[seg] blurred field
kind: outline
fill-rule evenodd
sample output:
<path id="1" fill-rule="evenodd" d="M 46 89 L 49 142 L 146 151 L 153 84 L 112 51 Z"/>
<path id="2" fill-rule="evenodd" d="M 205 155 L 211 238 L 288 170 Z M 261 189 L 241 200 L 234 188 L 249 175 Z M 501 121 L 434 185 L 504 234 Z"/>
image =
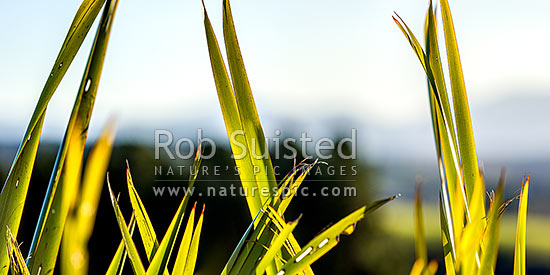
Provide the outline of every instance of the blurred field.
<path id="1" fill-rule="evenodd" d="M 550 217 L 542 214 L 533 214 L 529 213 L 527 221 L 527 249 L 526 254 L 528 265 L 537 266 L 536 269 L 545 269 L 547 275 L 550 270 L 550 237 L 549 233 L 550 225 Z M 384 218 L 377 219 L 380 223 L 381 228 L 390 235 L 400 239 L 406 240 L 412 244 L 413 238 L 413 201 L 405 200 L 396 200 L 389 207 L 382 209 L 377 215 Z M 501 250 L 499 251 L 502 268 L 512 264 L 512 262 L 507 263 L 509 257 L 513 255 L 516 227 L 517 216 L 515 207 L 511 207 L 504 213 L 501 228 L 501 237 L 500 235 Z M 439 206 L 436 204 L 430 204 L 426 203 L 423 207 L 424 212 L 425 226 L 428 244 L 433 250 L 440 250 L 441 244 L 441 237 L 439 221 Z M 507 273 L 510 274 L 511 270 Z"/>

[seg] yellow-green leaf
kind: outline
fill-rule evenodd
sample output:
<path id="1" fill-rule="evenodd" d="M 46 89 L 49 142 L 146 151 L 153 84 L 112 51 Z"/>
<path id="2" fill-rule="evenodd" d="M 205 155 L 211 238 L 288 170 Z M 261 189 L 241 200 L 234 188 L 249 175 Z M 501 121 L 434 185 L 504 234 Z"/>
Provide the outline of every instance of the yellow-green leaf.
<path id="1" fill-rule="evenodd" d="M 388 202 L 396 198 L 396 196 L 393 196 L 386 199 L 374 202 L 355 211 L 319 234 L 308 243 L 304 247 L 297 255 L 287 261 L 287 263 L 280 269 L 278 274 L 296 274 L 328 252 L 331 249 L 338 244 L 340 235 L 344 234 L 348 235 L 353 233 L 356 223 L 370 213 L 374 211 Z"/>
<path id="2" fill-rule="evenodd" d="M 184 274 L 185 267 L 188 255 L 192 237 L 193 233 L 194 222 L 195 216 L 196 203 L 195 203 L 190 213 L 186 227 L 178 251 L 173 271 L 174 274 Z"/>
<path id="3" fill-rule="evenodd" d="M 9 228 L 7 228 L 6 232 L 6 236 L 7 252 L 9 257 L 10 267 L 11 274 L 24 275 L 31 275 L 25 263 L 25 261 L 22 255 L 17 242 L 13 236 Z"/>
<path id="4" fill-rule="evenodd" d="M 196 263 L 196 261 L 198 254 L 199 243 L 201 232 L 203 221 L 205 205 L 203 205 L 203 208 L 196 227 L 195 228 L 189 249 L 189 251 L 185 266 L 184 274 L 189 275 L 193 275 Z"/>
<path id="5" fill-rule="evenodd" d="M 459 149 L 464 176 L 464 183 L 468 200 L 470 200 L 476 182 L 479 175 L 479 171 L 472 126 L 466 90 L 456 37 L 453 22 L 449 5 L 447 0 L 441 0 L 440 2 L 443 21 L 443 28 L 444 30 L 447 54 L 453 101 L 454 113 L 456 119 Z"/>
<path id="6" fill-rule="evenodd" d="M 244 137 L 244 131 L 241 124 L 241 120 L 232 86 L 220 51 L 219 46 L 206 10 L 204 8 L 204 23 L 207 42 L 211 64 L 219 101 L 231 147 L 238 168 L 242 186 L 246 190 L 252 190 L 257 187 L 253 164 L 247 151 L 246 140 Z M 254 218 L 262 206 L 262 199 L 258 196 L 254 196 L 248 195 L 246 199 L 250 212 L 250 216 Z M 245 156 L 240 156 L 245 153 Z"/>
<path id="7" fill-rule="evenodd" d="M 119 206 L 116 198 L 113 193 L 108 178 L 107 180 L 108 186 L 111 200 L 115 213 L 118 225 L 122 235 L 127 252 L 135 274 L 138 275 L 145 275 L 145 270 L 142 263 L 134 243 L 132 239 L 132 235 L 130 233 Z"/>
<path id="8" fill-rule="evenodd" d="M 492 200 L 488 214 L 487 225 L 483 238 L 483 243 L 480 267 L 478 274 L 481 275 L 487 275 L 494 274 L 494 270 L 496 265 L 496 261 L 498 253 L 500 233 L 500 222 L 499 207 L 502 201 L 505 177 L 503 171 L 494 197 Z"/>
<path id="9" fill-rule="evenodd" d="M 28 267 L 34 273 L 40 269 L 44 272 L 54 270 L 56 258 L 50 255 L 57 255 L 68 211 L 73 203 L 74 198 L 78 191 L 82 158 L 86 141 L 89 122 L 97 90 L 97 85 L 101 73 L 113 18 L 118 2 L 109 0 L 104 10 L 89 57 L 87 65 L 60 148 L 55 163 L 34 235 L 29 254 Z M 65 161 L 69 154 L 73 155 L 72 171 L 66 171 Z M 77 172 L 77 177 L 73 180 L 64 174 Z M 90 25 L 94 18 L 84 18 L 83 21 L 90 20 Z M 58 189 L 69 194 L 59 194 Z M 58 211 L 58 215 L 51 215 L 54 211 Z M 89 84 L 92 78 L 95 84 Z M 78 27 L 82 22 L 77 22 Z M 42 237 L 47 233 L 47 238 Z M 59 64 L 63 66 L 63 61 Z"/>
<path id="10" fill-rule="evenodd" d="M 44 120 L 44 115 L 39 120 L 31 135 L 26 147 L 21 150 L 21 157 L 14 164 L 11 169 L 5 184 L 0 195 L 0 221 L 0 236 L 7 234 L 7 227 L 11 228 L 16 237 L 18 231 L 27 193 L 39 143 L 42 127 Z M 9 260 L 7 250 L 0 248 L 0 274 L 4 275 L 8 273 L 9 265 Z"/>
<path id="11" fill-rule="evenodd" d="M 526 263 L 525 256 L 526 244 L 526 240 L 527 208 L 529 185 L 529 179 L 528 175 L 524 181 L 520 197 L 518 213 L 518 217 L 517 226 L 515 247 L 514 260 L 514 275 L 522 275 L 526 274 Z"/>
<path id="12" fill-rule="evenodd" d="M 256 267 L 255 274 L 263 274 L 268 266 L 279 252 L 281 248 L 287 240 L 287 239 L 291 234 L 297 225 L 299 221 L 300 217 L 296 220 L 285 224 L 283 228 L 274 240 L 266 253 L 263 257 L 260 262 Z"/>
<path id="13" fill-rule="evenodd" d="M 241 120 L 242 129 L 243 129 L 249 154 L 254 168 L 258 188 L 267 188 L 271 190 L 276 186 L 276 182 L 272 165 L 265 139 L 252 93 L 238 41 L 234 24 L 229 0 L 223 0 L 223 30 L 228 62 L 237 105 Z M 262 197 L 262 203 L 266 202 L 268 197 Z"/>
<path id="14" fill-rule="evenodd" d="M 102 189 L 104 184 L 107 168 L 111 155 L 115 132 L 115 127 L 114 123 L 109 123 L 105 128 L 97 141 L 91 150 L 85 167 L 82 186 L 82 190 L 78 200 L 74 202 L 72 211 L 69 215 L 66 223 L 62 241 L 61 258 L 61 270 L 62 274 L 87 274 L 89 257 L 87 249 L 88 243 L 94 227 L 97 209 Z"/>
<path id="15" fill-rule="evenodd" d="M 118 247 L 112 260 L 106 273 L 106 275 L 112 275 L 121 274 L 123 270 L 124 265 L 127 255 L 127 253 L 124 242 L 124 239 L 122 239 Z M 130 236 L 133 236 L 133 233 L 135 228 L 136 220 L 135 222 L 135 217 L 133 214 L 128 225 Z"/>
<path id="16" fill-rule="evenodd" d="M 73 136 L 70 140 L 66 160 L 63 165 L 63 171 L 59 176 L 59 180 L 60 184 L 51 199 L 51 207 L 49 207 L 47 214 L 45 212 L 41 213 L 44 223 L 37 226 L 29 254 L 27 264 L 32 275 L 43 272 L 41 274 L 53 273 L 60 245 L 63 232 L 69 209 L 72 204 L 77 191 L 77 187 L 80 182 L 80 176 L 82 155 L 79 150 L 81 146 L 79 137 Z"/>
<path id="17" fill-rule="evenodd" d="M 159 245 L 155 232 L 149 217 L 143 204 L 133 184 L 129 166 L 127 166 L 126 173 L 128 190 L 132 207 L 134 211 L 136 217 L 136 221 L 139 231 L 147 256 L 148 260 L 150 263 L 157 250 Z"/>
<path id="18" fill-rule="evenodd" d="M 428 262 L 426 240 L 426 235 L 424 227 L 424 221 L 422 208 L 421 189 L 421 182 L 418 182 L 415 189 L 415 197 L 414 218 L 415 216 L 414 225 L 414 235 L 415 249 L 417 262 L 421 265 L 423 270 L 427 266 Z"/>

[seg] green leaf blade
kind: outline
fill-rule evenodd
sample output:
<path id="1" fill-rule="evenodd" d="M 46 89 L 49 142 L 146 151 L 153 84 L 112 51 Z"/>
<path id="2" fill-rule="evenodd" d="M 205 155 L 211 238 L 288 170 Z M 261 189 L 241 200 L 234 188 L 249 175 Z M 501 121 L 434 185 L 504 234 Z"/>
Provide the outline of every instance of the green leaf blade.
<path id="1" fill-rule="evenodd" d="M 194 231 L 190 245 L 188 254 L 187 259 L 185 265 L 185 269 L 183 274 L 189 275 L 193 275 L 195 270 L 196 262 L 198 254 L 199 242 L 203 223 L 205 206 L 203 204 L 203 208 L 200 216 Z M 191 217 L 189 218 L 193 218 L 195 217 Z"/>
<path id="2" fill-rule="evenodd" d="M 269 265 L 273 260 L 283 245 L 287 240 L 287 239 L 291 234 L 297 225 L 300 218 L 299 217 L 296 221 L 290 222 L 286 224 L 281 231 L 273 241 L 271 246 L 256 267 L 255 274 L 264 274 Z"/>
<path id="3" fill-rule="evenodd" d="M 125 247 L 124 239 L 122 239 L 118 246 L 116 251 L 106 273 L 106 275 L 112 275 L 121 274 L 123 270 L 124 265 L 127 255 L 127 251 Z M 133 236 L 133 233 L 135 228 L 136 220 L 135 222 L 135 217 L 133 214 L 128 225 L 130 236 Z"/>
<path id="4" fill-rule="evenodd" d="M 258 166 L 260 171 L 255 170 L 258 187 L 271 189 L 277 186 L 272 165 L 265 139 L 252 93 L 238 41 L 229 0 L 223 0 L 223 27 L 224 37 L 229 67 L 235 95 L 243 129 L 248 147 L 248 152 L 251 156 L 252 162 L 255 168 Z M 262 203 L 267 202 L 267 198 L 262 197 Z"/>
<path id="5" fill-rule="evenodd" d="M 479 177 L 479 170 L 473 132 L 473 130 L 463 74 L 454 26 L 449 5 L 447 0 L 440 0 L 442 15 L 448 61 L 453 100 L 454 111 L 456 119 L 459 148 L 462 166 L 464 171 L 464 181 L 467 198 L 471 197 L 477 177 Z"/>
<path id="6" fill-rule="evenodd" d="M 23 257 L 19 248 L 19 245 L 13 236 L 9 228 L 7 228 L 6 233 L 6 238 L 7 250 L 9 257 L 11 274 L 24 275 L 31 275 L 26 265 Z"/>
<path id="7" fill-rule="evenodd" d="M 50 255 L 57 255 L 68 212 L 78 191 L 80 180 L 80 172 L 90 118 L 97 90 L 97 84 L 89 85 L 88 80 L 92 78 L 99 80 L 113 20 L 112 19 L 116 10 L 118 0 L 108 1 L 108 5 L 105 5 L 103 13 L 89 57 L 85 73 L 72 110 L 62 143 L 59 150 L 43 204 L 31 246 L 28 263 L 30 269 L 33 273 L 40 269 L 47 271 L 54 270 L 56 258 Z M 104 1 L 96 1 L 92 3 L 84 0 L 73 23 L 74 30 L 70 30 L 66 42 L 69 48 L 65 48 L 68 52 L 71 62 L 81 43 L 90 26 L 82 26 L 82 22 L 91 24 L 97 15 L 92 9 L 100 9 Z M 71 154 L 73 159 L 69 166 L 66 162 Z M 65 175 L 75 173 L 75 178 Z M 71 39 L 76 39 L 77 44 L 71 43 Z M 66 53 L 61 50 L 60 59 Z M 50 215 L 57 211 L 58 215 Z M 76 47 L 73 52 L 70 47 Z M 89 14 L 89 12 L 93 12 L 93 17 Z M 48 235 L 44 240 L 43 235 Z"/>
<path id="8" fill-rule="evenodd" d="M 421 184 L 419 181 L 416 186 L 415 192 L 414 225 L 414 236 L 415 246 L 416 260 L 422 262 L 423 266 L 427 266 L 428 262 L 427 250 L 426 239 L 426 235 L 424 227 L 424 221 L 422 208 L 421 189 Z"/>
<path id="9" fill-rule="evenodd" d="M 41 132 L 45 115 L 39 119 L 37 126 L 31 134 L 30 139 L 26 147 L 22 149 L 20 158 L 14 164 L 11 169 L 4 186 L 0 195 L 0 207 L 3 211 L 0 211 L 0 232 L 2 237 L 7 234 L 7 228 L 11 228 L 16 238 L 18 232 L 32 172 L 40 139 Z M 9 267 L 9 259 L 6 249 L 0 249 L 0 274 L 7 274 Z"/>
<path id="10" fill-rule="evenodd" d="M 211 65 L 219 101 L 223 116 L 233 155 L 238 156 L 247 153 L 246 141 L 243 136 L 244 132 L 241 124 L 241 120 L 236 101 L 231 84 L 220 50 L 219 46 L 206 10 L 204 8 L 204 23 L 207 42 Z M 257 188 L 256 179 L 255 180 L 253 165 L 249 157 L 236 157 L 235 160 L 236 165 L 239 169 L 239 175 L 243 188 L 250 190 Z M 258 212 L 262 207 L 262 199 L 258 196 L 252 196 L 248 195 L 246 199 L 250 212 L 251 217 L 254 218 Z"/>
<path id="11" fill-rule="evenodd" d="M 522 275 L 526 274 L 526 262 L 525 255 L 526 251 L 527 211 L 527 206 L 529 186 L 529 176 L 524 181 L 520 197 L 517 226 L 515 246 L 514 259 L 514 275 Z"/>
<path id="12" fill-rule="evenodd" d="M 115 125 L 111 123 L 106 126 L 98 140 L 94 145 L 90 152 L 84 173 L 81 194 L 78 200 L 73 204 L 68 217 L 63 234 L 61 254 L 61 268 L 62 274 L 87 274 L 88 270 L 89 255 L 87 249 L 89 240 L 94 229 L 96 215 L 108 165 L 111 155 L 115 133 Z"/>
<path id="13" fill-rule="evenodd" d="M 489 212 L 488 211 L 487 228 L 484 235 L 480 267 L 478 274 L 483 275 L 487 275 L 494 274 L 499 245 L 500 231 L 500 223 L 501 217 L 499 213 L 499 207 L 503 199 L 504 179 L 504 172 L 502 172 L 496 192 L 491 204 Z"/>
<path id="14" fill-rule="evenodd" d="M 149 262 L 151 262 L 157 250 L 159 245 L 156 234 L 153 227 L 149 217 L 143 204 L 134 186 L 132 178 L 129 167 L 128 166 L 126 170 L 127 182 L 128 190 L 132 207 L 136 217 L 136 221 L 142 241 L 144 245 Z"/>
<path id="15" fill-rule="evenodd" d="M 118 225 L 122 235 L 127 252 L 135 274 L 138 275 L 144 275 L 146 273 L 134 243 L 132 239 L 132 235 L 130 233 L 121 211 L 118 204 L 117 200 L 114 195 L 111 188 L 109 181 L 108 185 L 112 206 L 113 206 Z"/>
<path id="16" fill-rule="evenodd" d="M 173 271 L 174 274 L 183 274 L 185 269 L 187 259 L 189 252 L 190 247 L 193 233 L 194 222 L 195 216 L 196 202 L 190 213 L 186 227 L 178 251 Z"/>
<path id="17" fill-rule="evenodd" d="M 287 261 L 287 263 L 283 266 L 279 272 L 281 274 L 295 274 L 301 271 L 322 256 L 338 244 L 340 234 L 352 234 L 356 223 L 367 215 L 379 208 L 397 197 L 393 196 L 386 199 L 374 202 L 355 211 L 327 229 L 322 232 L 314 238 L 295 256 Z"/>

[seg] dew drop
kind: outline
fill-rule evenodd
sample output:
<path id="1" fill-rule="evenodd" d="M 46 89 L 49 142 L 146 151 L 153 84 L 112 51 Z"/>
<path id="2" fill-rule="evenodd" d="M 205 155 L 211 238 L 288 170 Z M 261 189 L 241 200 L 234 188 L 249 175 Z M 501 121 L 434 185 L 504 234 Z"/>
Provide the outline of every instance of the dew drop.
<path id="1" fill-rule="evenodd" d="M 63 62 L 62 61 L 59 65 L 59 69 L 60 68 L 63 66 Z"/>
<path id="2" fill-rule="evenodd" d="M 52 208 L 51 210 L 51 214 L 55 214 L 56 210 L 55 212 L 55 209 Z"/>
<path id="3" fill-rule="evenodd" d="M 329 239 L 327 238 L 323 240 L 318 246 L 318 248 L 321 248 L 329 242 Z"/>
<path id="4" fill-rule="evenodd" d="M 308 247 L 302 254 L 295 259 L 296 264 L 297 263 L 299 262 L 304 258 L 311 252 L 312 252 L 313 248 L 312 247 Z"/>
<path id="5" fill-rule="evenodd" d="M 88 92 L 91 86 L 92 81 L 91 78 L 88 78 L 86 81 L 85 87 L 84 88 L 84 92 Z"/>
<path id="6" fill-rule="evenodd" d="M 275 275 L 283 275 L 287 272 L 285 270 L 281 270 Z"/>
<path id="7" fill-rule="evenodd" d="M 19 184 L 20 181 L 19 178 L 16 180 L 15 187 L 17 188 Z"/>

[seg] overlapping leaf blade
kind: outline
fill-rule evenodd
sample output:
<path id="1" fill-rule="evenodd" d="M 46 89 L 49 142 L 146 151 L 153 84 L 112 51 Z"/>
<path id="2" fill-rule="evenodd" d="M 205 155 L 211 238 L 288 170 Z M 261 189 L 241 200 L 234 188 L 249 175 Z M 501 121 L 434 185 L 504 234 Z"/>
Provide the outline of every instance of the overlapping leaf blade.
<path id="1" fill-rule="evenodd" d="M 87 132 L 96 94 L 112 24 L 118 1 L 109 1 L 104 10 L 92 48 L 87 65 L 63 139 L 56 160 L 33 239 L 29 256 L 28 265 L 31 272 L 36 272 L 40 269 L 47 271 L 54 269 L 56 257 L 51 257 L 57 253 L 68 211 L 76 194 L 79 184 L 79 180 L 64 181 L 70 177 L 65 177 L 65 159 L 72 153 L 75 161 L 73 169 L 80 175 L 82 158 L 87 136 Z M 58 215 L 50 215 L 54 211 L 58 211 Z M 63 195 L 58 192 L 63 190 Z M 43 238 L 46 233 L 48 238 Z"/>
<path id="2" fill-rule="evenodd" d="M 273 241 L 273 242 L 257 266 L 256 265 L 255 274 L 264 274 L 269 265 L 273 260 L 279 252 L 297 225 L 300 218 L 296 220 L 288 223 L 286 223 L 282 229 Z"/>
<path id="3" fill-rule="evenodd" d="M 216 37 L 205 9 L 205 18 L 204 22 L 210 58 L 215 82 L 226 128 L 241 180 L 244 189 L 248 191 L 247 201 L 252 219 L 254 218 L 264 203 L 268 200 L 270 192 L 262 192 L 261 190 L 271 191 L 276 186 L 276 182 L 272 165 L 264 135 L 254 101 L 238 43 L 229 1 L 223 0 L 223 26 L 225 46 L 229 65 L 230 77 L 225 66 Z"/>
<path id="4" fill-rule="evenodd" d="M 239 175 L 243 188 L 250 190 L 257 187 L 256 180 L 254 174 L 254 168 L 249 154 L 247 154 L 247 149 L 239 146 L 237 144 L 246 144 L 243 136 L 244 132 L 241 125 L 241 120 L 231 84 L 219 47 L 216 37 L 213 31 L 212 26 L 205 8 L 204 13 L 204 22 L 207 42 L 211 64 L 219 101 L 223 116 L 233 155 L 241 157 L 235 157 L 235 163 L 239 170 Z M 254 217 L 262 207 L 262 199 L 258 196 L 246 196 L 247 203 L 252 217 Z"/>
<path id="5" fill-rule="evenodd" d="M 133 270 L 136 275 L 143 275 L 146 273 L 134 243 L 132 239 L 132 235 L 130 233 L 121 211 L 119 207 L 118 202 L 113 193 L 109 181 L 108 186 L 111 200 L 115 213 L 118 225 L 122 234 L 123 239 L 126 250 L 128 252 L 128 256 L 132 265 Z"/>
<path id="6" fill-rule="evenodd" d="M 91 26 L 105 1 L 106 0 L 84 0 L 77 11 L 51 72 L 48 77 L 36 106 L 5 183 L 0 196 L 0 207 L 5 210 L 0 215 L 0 231 L 2 234 L 7 226 L 11 227 L 16 237 L 18 231 L 20 219 L 25 201 L 32 170 L 37 151 L 37 147 L 39 140 L 47 106 L 50 99 L 54 93 L 74 58 Z M 5 274 L 4 267 L 8 263 L 6 251 L 0 249 L 0 274 Z M 27 148 L 27 144 L 31 145 Z"/>
<path id="7" fill-rule="evenodd" d="M 241 124 L 245 134 L 246 143 L 248 147 L 248 153 L 252 161 L 253 166 L 259 168 L 256 174 L 256 180 L 259 188 L 269 188 L 269 190 L 276 186 L 276 182 L 272 165 L 267 146 L 265 142 L 265 138 L 254 101 L 239 45 L 234 24 L 229 0 L 223 0 L 223 30 L 228 62 L 235 96 L 241 120 Z M 262 197 L 262 204 L 267 201 L 268 197 Z"/>
<path id="8" fill-rule="evenodd" d="M 386 199 L 378 201 L 358 209 L 324 231 L 311 240 L 297 255 L 292 258 L 283 266 L 279 272 L 279 274 L 296 274 L 328 252 L 331 249 L 338 244 L 340 235 L 345 234 L 349 235 L 354 231 L 355 225 L 358 221 L 364 218 L 368 214 L 374 211 L 388 202 L 396 198 L 396 196 L 393 196 Z"/>
<path id="9" fill-rule="evenodd" d="M 471 120 L 465 85 L 454 26 L 449 5 L 447 0 L 441 0 L 440 2 L 443 21 L 443 26 L 445 38 L 449 68 L 450 81 L 452 90 L 453 101 L 453 105 L 455 112 L 457 127 L 459 148 L 462 166 L 464 171 L 464 182 L 467 198 L 470 199 L 473 192 L 474 186 L 478 179 L 479 175 L 479 170 Z"/>
<path id="10" fill-rule="evenodd" d="M 269 247 L 274 235 L 277 231 L 272 218 L 279 215 L 273 208 L 266 204 L 251 223 L 233 252 L 222 273 L 222 275 L 233 274 L 244 274 L 252 272 L 259 262 L 259 260 L 266 252 L 265 247 Z M 268 266 L 268 268 L 273 268 L 273 266 Z M 269 271 L 274 273 L 274 270 Z"/>
<path id="11" fill-rule="evenodd" d="M 196 262 L 198 255 L 199 242 L 203 223 L 205 206 L 203 205 L 202 211 L 194 231 L 188 252 L 187 258 L 184 271 L 184 274 L 189 275 L 193 275 L 194 273 Z M 189 218 L 195 218 L 194 217 Z"/>
<path id="12" fill-rule="evenodd" d="M 149 266 L 146 274 L 159 274 L 164 273 L 168 264 L 175 241 L 180 227 L 183 220 L 185 209 L 187 202 L 188 196 L 185 197 L 180 204 L 177 211 L 164 236 L 156 252 L 153 257 Z"/>
<path id="13" fill-rule="evenodd" d="M 123 269 L 127 255 L 127 251 L 125 246 L 124 239 L 122 239 L 108 268 L 106 275 L 111 275 L 122 274 Z M 128 225 L 130 236 L 133 236 L 133 233 L 135 228 L 136 220 L 135 222 L 135 217 L 133 214 Z"/>
<path id="14" fill-rule="evenodd" d="M 134 186 L 129 166 L 128 166 L 126 170 L 126 175 L 129 195 L 131 204 L 134 211 L 136 217 L 136 221 L 139 231 L 147 256 L 150 263 L 157 250 L 159 245 L 155 232 L 149 217 L 143 204 Z"/>
<path id="15" fill-rule="evenodd" d="M 17 242 L 13 236 L 9 228 L 7 228 L 6 233 L 6 238 L 7 252 L 9 257 L 10 267 L 11 274 L 24 275 L 31 275 L 27 267 L 24 259 L 22 255 Z"/>
<path id="16" fill-rule="evenodd" d="M 185 228 L 184 234 L 182 238 L 174 266 L 173 273 L 176 274 L 184 274 L 185 269 L 191 243 L 193 233 L 195 214 L 196 202 L 190 213 L 187 224 Z"/>
<path id="17" fill-rule="evenodd" d="M 63 171 L 59 177 L 61 183 L 53 196 L 51 206 L 48 211 L 48 218 L 43 220 L 47 221 L 43 224 L 43 231 L 41 231 L 38 238 L 33 239 L 33 242 L 27 263 L 31 274 L 46 273 L 53 273 L 57 257 L 51 255 L 57 255 L 60 247 L 61 239 L 69 209 L 76 194 L 80 179 L 80 168 L 82 156 L 79 151 L 80 146 L 80 139 L 74 135 L 70 141 L 66 160 L 63 166 Z"/>

